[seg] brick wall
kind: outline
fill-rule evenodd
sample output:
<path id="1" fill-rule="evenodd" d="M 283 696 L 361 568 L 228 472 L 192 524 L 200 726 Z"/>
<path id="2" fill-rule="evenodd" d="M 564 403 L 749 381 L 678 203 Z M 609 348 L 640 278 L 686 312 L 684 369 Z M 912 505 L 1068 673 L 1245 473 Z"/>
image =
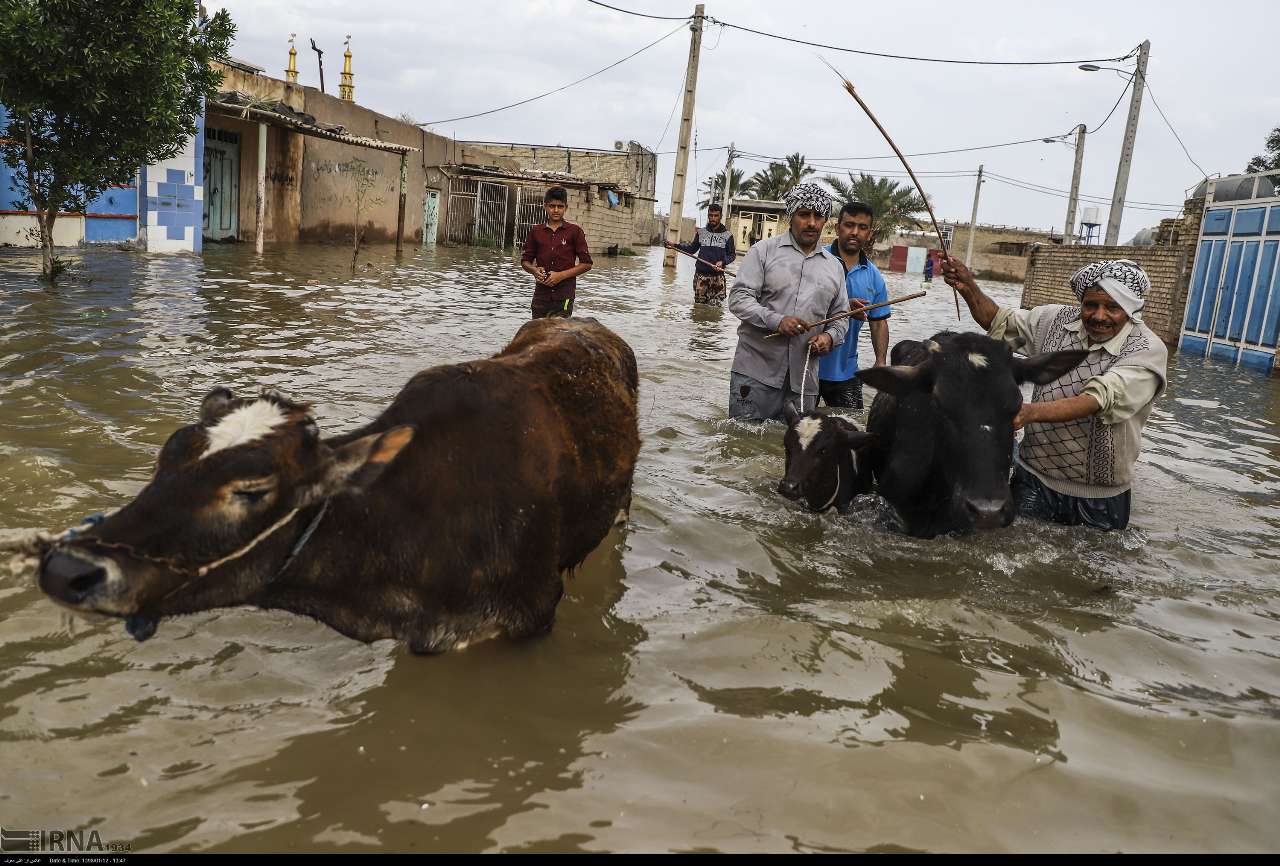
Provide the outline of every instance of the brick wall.
<path id="1" fill-rule="evenodd" d="M 611 209 L 603 192 L 594 187 L 583 189 L 569 188 L 569 205 L 566 211 L 566 220 L 580 225 L 585 233 L 590 251 L 594 254 L 603 254 L 609 246 L 615 245 L 620 248 L 631 247 L 640 242 L 635 239 L 634 209 L 621 204 Z"/>
<path id="2" fill-rule="evenodd" d="M 1100 260 L 1125 258 L 1138 262 L 1145 270 L 1151 282 L 1152 290 L 1146 301 L 1143 318 L 1148 327 L 1169 345 L 1176 345 L 1179 336 L 1191 260 L 1185 247 L 1076 245 L 1072 246 L 1043 246 L 1035 248 L 1030 256 L 1021 303 L 1026 308 L 1052 303 L 1073 304 L 1078 303 L 1069 285 L 1070 278 L 1081 267 Z"/>

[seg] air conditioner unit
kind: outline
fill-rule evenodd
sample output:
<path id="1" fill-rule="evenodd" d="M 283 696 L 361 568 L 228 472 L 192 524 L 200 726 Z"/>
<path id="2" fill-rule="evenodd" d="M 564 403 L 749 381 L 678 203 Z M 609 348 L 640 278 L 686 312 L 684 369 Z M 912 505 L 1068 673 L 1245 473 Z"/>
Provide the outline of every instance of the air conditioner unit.
<path id="1" fill-rule="evenodd" d="M 620 151 L 624 150 L 624 142 L 620 140 L 615 140 L 614 144 L 614 148 L 616 151 Z"/>

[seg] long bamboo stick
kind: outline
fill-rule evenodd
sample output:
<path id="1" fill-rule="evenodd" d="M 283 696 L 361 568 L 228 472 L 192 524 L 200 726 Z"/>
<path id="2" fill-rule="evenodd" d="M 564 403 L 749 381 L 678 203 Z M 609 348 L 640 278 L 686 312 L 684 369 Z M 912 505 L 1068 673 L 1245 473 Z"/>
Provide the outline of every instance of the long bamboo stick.
<path id="1" fill-rule="evenodd" d="M 914 183 L 925 205 L 938 238 L 941 250 L 946 254 L 947 247 L 928 198 L 921 185 L 902 152 L 868 106 L 858 94 L 853 84 L 829 62 L 819 55 L 819 59 L 841 79 L 846 90 L 851 95 L 881 133 L 898 157 Z M 952 288 L 958 322 L 961 321 L 958 293 Z"/>
<path id="2" fill-rule="evenodd" d="M 668 248 L 678 253 L 715 268 L 715 264 L 696 255 L 685 251 L 674 246 L 669 246 Z M 736 272 L 731 270 L 726 267 L 722 267 L 720 271 L 731 276 L 736 276 Z"/>
<path id="3" fill-rule="evenodd" d="M 864 313 L 868 311 L 926 296 L 928 291 L 921 292 L 890 299 L 885 301 L 861 307 L 856 310 L 849 310 L 828 318 L 810 324 L 810 329 L 847 317 Z M 782 335 L 779 331 L 766 335 L 766 339 Z"/>

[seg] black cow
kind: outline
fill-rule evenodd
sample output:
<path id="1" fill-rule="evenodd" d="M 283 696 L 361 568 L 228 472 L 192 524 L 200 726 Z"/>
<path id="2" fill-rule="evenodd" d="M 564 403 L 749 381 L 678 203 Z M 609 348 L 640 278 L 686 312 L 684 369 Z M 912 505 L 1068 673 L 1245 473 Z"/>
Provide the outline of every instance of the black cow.
<path id="1" fill-rule="evenodd" d="M 118 616 L 138 641 L 150 637 L 163 617 L 243 604 L 309 615 L 358 640 L 402 639 L 416 652 L 438 652 L 500 634 L 518 638 L 548 631 L 563 590 L 562 572 L 583 562 L 629 504 L 633 471 L 639 448 L 636 408 L 638 380 L 634 354 L 624 341 L 593 320 L 539 319 L 524 325 L 507 348 L 490 359 L 427 369 L 413 377 L 382 415 L 359 430 L 323 439 L 306 407 L 271 392 L 245 400 L 217 388 L 204 399 L 199 422 L 173 433 L 159 455 L 154 476 L 136 499 L 95 527 L 58 545 L 42 560 L 39 581 L 45 593 L 69 608 Z"/>
<path id="2" fill-rule="evenodd" d="M 843 513 L 856 494 L 871 492 L 871 474 L 861 468 L 857 452 L 869 446 L 875 437 L 859 430 L 851 421 L 836 415 L 807 412 L 802 416 L 789 401 L 784 408 L 788 429 L 784 435 L 785 459 L 785 476 L 778 486 L 779 493 L 790 500 L 804 499 L 811 511 L 822 512 L 834 506 Z"/>
<path id="3" fill-rule="evenodd" d="M 867 428 L 878 440 L 864 452 L 865 463 L 875 477 L 878 492 L 895 507 L 909 534 L 929 538 L 941 533 L 1008 526 L 1015 518 L 1009 483 L 1014 435 L 1012 422 L 1023 402 L 1019 386 L 1025 382 L 1048 384 L 1076 366 L 1088 355 L 1083 351 L 1063 351 L 1026 358 L 1015 357 L 1008 345 L 980 334 L 940 332 L 927 342 L 901 341 L 892 350 L 893 365 L 859 371 L 858 378 L 878 391 L 871 408 Z"/>

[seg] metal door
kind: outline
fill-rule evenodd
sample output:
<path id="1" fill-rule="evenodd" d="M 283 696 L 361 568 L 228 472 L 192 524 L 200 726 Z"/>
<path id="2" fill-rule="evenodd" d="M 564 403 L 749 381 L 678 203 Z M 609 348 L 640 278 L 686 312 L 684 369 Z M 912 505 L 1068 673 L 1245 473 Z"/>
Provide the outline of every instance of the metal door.
<path id="1" fill-rule="evenodd" d="M 446 239 L 449 243 L 462 244 L 472 244 L 475 233 L 475 218 L 478 195 L 478 182 L 472 179 L 458 178 L 450 180 L 450 191 L 446 221 Z"/>
<path id="2" fill-rule="evenodd" d="M 1247 175 L 1237 178 L 1227 178 L 1210 185 L 1208 194 L 1212 202 L 1205 211 L 1190 284 L 1180 344 L 1182 351 L 1269 370 L 1273 366 L 1280 328 L 1280 270 L 1277 266 L 1280 238 L 1280 175 L 1263 175 L 1256 178 Z"/>
<path id="3" fill-rule="evenodd" d="M 517 251 L 522 250 L 525 241 L 531 228 L 535 225 L 545 222 L 546 217 L 543 203 L 545 194 L 542 188 L 517 187 L 516 196 L 514 247 Z"/>
<path id="4" fill-rule="evenodd" d="M 476 227 L 474 244 L 499 248 L 504 246 L 507 204 L 507 187 L 502 183 L 480 182 L 478 186 L 478 195 L 476 211 Z"/>
<path id="5" fill-rule="evenodd" d="M 423 246 L 433 245 L 437 243 L 439 201 L 439 191 L 434 189 L 426 189 L 424 199 L 424 226 L 422 242 Z"/>
<path id="6" fill-rule="evenodd" d="M 203 161 L 204 175 L 204 187 L 202 235 L 215 241 L 238 236 L 238 227 L 240 154 L 239 134 L 207 127 Z"/>

